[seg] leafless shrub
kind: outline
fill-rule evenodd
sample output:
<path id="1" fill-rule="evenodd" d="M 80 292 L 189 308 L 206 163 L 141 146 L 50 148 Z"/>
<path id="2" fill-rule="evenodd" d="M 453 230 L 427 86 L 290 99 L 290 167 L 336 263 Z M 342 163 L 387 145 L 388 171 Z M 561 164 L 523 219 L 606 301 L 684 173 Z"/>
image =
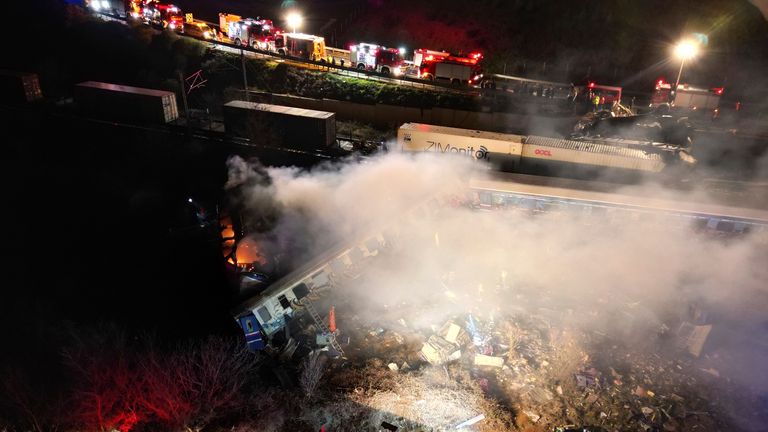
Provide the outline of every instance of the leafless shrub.
<path id="1" fill-rule="evenodd" d="M 245 409 L 247 404 L 245 390 L 255 369 L 253 356 L 237 341 L 213 337 L 176 346 L 171 349 L 164 349 L 152 338 L 144 338 L 132 345 L 128 344 L 124 334 L 113 328 L 93 332 L 73 334 L 73 341 L 64 353 L 64 357 L 73 375 L 74 386 L 71 397 L 73 403 L 72 422 L 75 427 L 87 430 L 128 430 L 137 424 L 157 424 L 166 429 L 183 429 L 198 432 L 209 424 Z"/>
<path id="2" fill-rule="evenodd" d="M 325 357 L 321 356 L 321 352 L 317 351 L 312 351 L 304 361 L 299 379 L 301 387 L 306 397 L 311 399 L 314 395 L 317 389 L 319 383 L 324 373 Z"/>
<path id="3" fill-rule="evenodd" d="M 15 418 L 17 424 L 23 425 L 23 429 L 38 432 L 49 431 L 54 432 L 60 429 L 64 410 L 64 402 L 59 394 L 48 392 L 32 383 L 29 376 L 17 368 L 10 367 L 0 372 L 0 405 L 6 406 Z M 11 429 L 10 422 L 7 423 L 0 417 L 0 431 L 6 431 Z"/>
<path id="4" fill-rule="evenodd" d="M 246 349 L 245 345 L 235 340 L 212 337 L 201 343 L 193 343 L 178 351 L 171 359 L 177 385 L 183 389 L 184 398 L 192 403 L 192 409 L 183 423 L 189 429 L 198 431 L 215 418 L 241 409 L 245 404 L 244 389 L 249 383 L 255 370 L 255 356 Z"/>
<path id="5" fill-rule="evenodd" d="M 125 333 L 112 326 L 106 326 L 87 332 L 74 330 L 70 332 L 70 343 L 63 353 L 65 364 L 69 367 L 74 385 L 70 397 L 72 404 L 69 420 L 78 429 L 103 431 L 114 429 L 127 430 L 142 419 L 142 412 L 135 396 L 141 391 L 136 385 L 135 364 L 129 350 Z"/>

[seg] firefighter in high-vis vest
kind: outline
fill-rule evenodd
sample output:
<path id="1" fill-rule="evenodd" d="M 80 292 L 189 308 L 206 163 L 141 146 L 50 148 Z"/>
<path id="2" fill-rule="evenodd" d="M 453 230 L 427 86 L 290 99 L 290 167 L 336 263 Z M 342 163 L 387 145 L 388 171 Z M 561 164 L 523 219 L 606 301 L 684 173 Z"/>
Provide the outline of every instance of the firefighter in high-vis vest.
<path id="1" fill-rule="evenodd" d="M 600 104 L 601 99 L 599 95 L 595 94 L 592 99 L 593 109 L 594 112 L 597 112 Z"/>

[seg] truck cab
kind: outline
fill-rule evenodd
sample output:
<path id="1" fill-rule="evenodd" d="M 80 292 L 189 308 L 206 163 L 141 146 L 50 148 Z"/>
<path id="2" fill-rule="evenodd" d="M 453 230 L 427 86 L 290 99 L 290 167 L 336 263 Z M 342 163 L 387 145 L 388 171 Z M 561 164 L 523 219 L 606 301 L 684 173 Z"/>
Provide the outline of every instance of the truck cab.
<path id="1" fill-rule="evenodd" d="M 436 51 L 425 49 L 418 49 L 414 51 L 414 67 L 413 72 L 417 73 L 419 78 L 429 80 L 439 80 L 448 81 L 455 85 L 474 85 L 479 84 L 483 76 L 481 66 L 482 54 L 478 52 L 474 52 L 467 55 L 459 54 L 452 54 L 441 51 Z"/>
<path id="2" fill-rule="evenodd" d="M 227 32 L 228 37 L 236 45 L 248 46 L 255 49 L 268 50 L 274 42 L 276 35 L 279 31 L 274 25 L 271 20 L 256 18 L 258 19 L 246 19 L 228 23 Z"/>
<path id="3" fill-rule="evenodd" d="M 404 56 L 404 49 L 400 49 L 388 48 L 374 44 L 366 43 L 360 43 L 349 47 L 352 59 L 352 66 L 360 70 L 368 70 L 377 72 L 388 75 L 401 75 L 405 73 L 406 66 Z"/>
<path id="4" fill-rule="evenodd" d="M 149 1 L 144 4 L 142 11 L 142 19 L 147 24 L 169 29 L 176 32 L 183 33 L 184 29 L 184 17 L 180 8 L 172 4 L 167 4 L 156 1 Z"/>

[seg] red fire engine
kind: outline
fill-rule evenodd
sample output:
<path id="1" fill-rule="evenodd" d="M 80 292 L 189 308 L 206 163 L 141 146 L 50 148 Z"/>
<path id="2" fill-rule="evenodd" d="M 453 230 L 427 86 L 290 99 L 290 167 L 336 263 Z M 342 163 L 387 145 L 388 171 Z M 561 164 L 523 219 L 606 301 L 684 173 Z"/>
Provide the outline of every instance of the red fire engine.
<path id="1" fill-rule="evenodd" d="M 226 31 L 229 38 L 236 45 L 241 45 L 253 47 L 254 49 L 269 50 L 274 46 L 275 40 L 275 35 L 281 33 L 280 29 L 275 27 L 272 20 L 256 18 L 258 19 L 246 19 L 233 22 L 228 22 L 226 27 L 221 27 L 223 31 Z M 222 19 L 220 13 L 220 20 Z"/>
<path id="2" fill-rule="evenodd" d="M 350 46 L 350 54 L 353 67 L 362 70 L 370 70 L 389 75 L 402 75 L 405 71 L 405 61 L 404 57 L 405 49 L 401 49 L 387 48 L 379 45 L 367 43 L 358 43 L 360 44 Z"/>
<path id="3" fill-rule="evenodd" d="M 673 89 L 674 85 L 666 82 L 662 78 L 656 82 L 655 90 L 651 98 L 650 107 L 655 107 L 667 103 L 679 109 L 702 110 L 706 111 L 718 109 L 720 99 L 725 90 L 722 87 L 709 89 L 703 88 L 698 88 L 685 84 L 680 84 L 675 92 Z"/>
<path id="4" fill-rule="evenodd" d="M 170 29 L 177 32 L 183 33 L 184 27 L 184 16 L 180 8 L 175 5 L 171 4 L 162 3 L 157 0 L 148 0 L 144 2 L 142 10 L 142 18 L 146 24 L 159 26 Z"/>
<path id="5" fill-rule="evenodd" d="M 474 84 L 478 83 L 482 77 L 482 70 L 480 64 L 483 57 L 481 53 L 475 52 L 468 55 L 456 55 L 441 51 L 436 51 L 425 49 L 418 49 L 414 51 L 414 66 L 419 78 L 431 80 L 447 80 L 455 84 Z"/>

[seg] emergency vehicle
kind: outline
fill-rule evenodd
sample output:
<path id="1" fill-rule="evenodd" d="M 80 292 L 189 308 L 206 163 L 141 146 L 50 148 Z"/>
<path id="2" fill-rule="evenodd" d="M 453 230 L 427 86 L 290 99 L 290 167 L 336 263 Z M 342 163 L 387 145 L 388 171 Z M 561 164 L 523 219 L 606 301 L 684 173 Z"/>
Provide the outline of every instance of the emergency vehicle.
<path id="1" fill-rule="evenodd" d="M 86 0 L 85 3 L 86 7 L 96 12 L 105 14 L 109 14 L 121 17 L 125 16 L 126 10 L 126 6 L 123 0 Z"/>
<path id="2" fill-rule="evenodd" d="M 724 91 L 723 87 L 710 89 L 694 87 L 688 84 L 679 84 L 677 91 L 673 91 L 673 84 L 665 82 L 662 78 L 656 84 L 654 92 L 651 98 L 650 108 L 653 108 L 663 104 L 668 103 L 673 107 L 692 110 L 715 111 L 719 108 L 719 101 Z"/>
<path id="3" fill-rule="evenodd" d="M 185 18 L 180 8 L 175 5 L 171 4 L 162 3 L 156 0 L 145 1 L 142 9 L 141 16 L 143 20 L 146 24 L 158 26 L 172 30 L 183 34 Z"/>
<path id="4" fill-rule="evenodd" d="M 475 52 L 468 55 L 456 55 L 441 51 L 436 51 L 425 49 L 418 49 L 414 51 L 414 67 L 410 72 L 422 79 L 433 80 L 447 80 L 454 84 L 478 84 L 483 76 L 480 62 L 483 57 L 481 53 Z"/>
<path id="5" fill-rule="evenodd" d="M 405 73 L 405 68 L 404 49 L 387 48 L 379 45 L 367 43 L 358 43 L 360 44 L 350 46 L 353 67 L 362 70 L 368 70 L 390 75 L 401 75 Z"/>
<path id="6" fill-rule="evenodd" d="M 185 15 L 185 26 L 184 31 L 185 35 L 206 40 L 217 40 L 219 39 L 217 31 L 206 22 L 194 19 L 193 14 L 189 13 Z"/>
<path id="7" fill-rule="evenodd" d="M 299 33 L 281 33 L 274 36 L 274 51 L 280 55 L 299 58 L 314 61 L 327 61 L 325 42 L 323 37 Z"/>
<path id="8" fill-rule="evenodd" d="M 255 49 L 266 50 L 270 50 L 274 45 L 276 34 L 280 33 L 280 30 L 274 26 L 272 20 L 258 18 L 254 19 L 250 18 L 232 22 L 228 21 L 226 27 L 222 27 L 222 30 L 226 29 L 228 38 L 236 45 L 248 46 Z M 220 20 L 222 19 L 220 14 Z"/>
<path id="9" fill-rule="evenodd" d="M 617 104 L 621 103 L 622 93 L 622 87 L 614 86 L 601 85 L 594 82 L 590 82 L 585 86 L 577 87 L 578 91 L 578 97 L 582 98 L 586 98 L 590 105 L 596 105 L 602 109 L 610 109 L 615 103 Z"/>

